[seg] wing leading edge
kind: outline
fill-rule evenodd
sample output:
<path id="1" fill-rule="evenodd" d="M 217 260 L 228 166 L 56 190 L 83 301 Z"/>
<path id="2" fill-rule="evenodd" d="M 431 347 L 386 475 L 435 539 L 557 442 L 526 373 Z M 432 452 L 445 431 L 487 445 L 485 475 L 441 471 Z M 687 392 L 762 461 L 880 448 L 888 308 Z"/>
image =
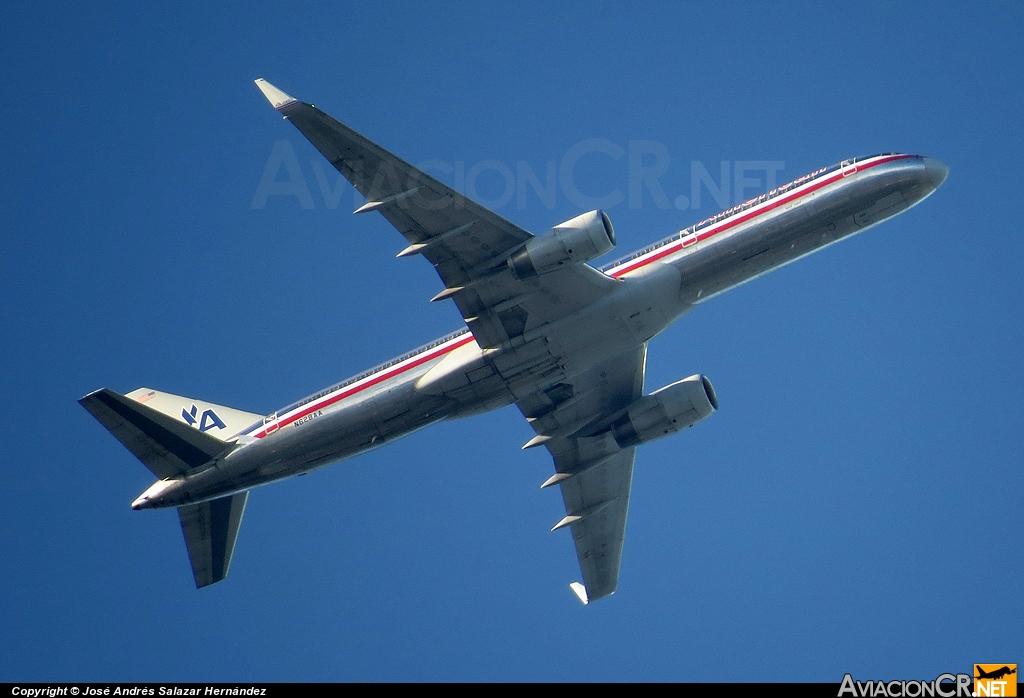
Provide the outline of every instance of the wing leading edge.
<path id="1" fill-rule="evenodd" d="M 618 281 L 587 265 L 572 265 L 533 279 L 516 279 L 506 265 L 508 258 L 532 237 L 531 233 L 468 198 L 386 150 L 314 106 L 295 99 L 262 79 L 255 82 L 270 102 L 368 201 L 354 212 L 378 211 L 411 243 L 398 256 L 422 255 L 434 266 L 445 287 L 433 300 L 453 299 L 481 347 L 511 346 L 528 331 L 569 315 L 599 299 L 617 286 Z"/>

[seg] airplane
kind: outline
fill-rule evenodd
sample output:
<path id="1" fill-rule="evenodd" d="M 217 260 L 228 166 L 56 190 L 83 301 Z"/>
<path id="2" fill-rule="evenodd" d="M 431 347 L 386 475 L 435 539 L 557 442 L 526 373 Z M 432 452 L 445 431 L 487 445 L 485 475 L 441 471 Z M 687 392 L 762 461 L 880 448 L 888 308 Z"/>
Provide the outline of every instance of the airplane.
<path id="1" fill-rule="evenodd" d="M 255 83 L 269 101 L 367 200 L 354 213 L 381 213 L 409 242 L 396 257 L 423 257 L 435 267 L 444 287 L 431 301 L 453 300 L 466 324 L 464 328 L 268 414 L 251 413 L 142 387 L 123 395 L 105 387 L 82 398 L 79 402 L 158 478 L 131 504 L 133 509 L 177 508 L 197 588 L 225 579 L 250 489 L 366 452 L 440 420 L 460 418 L 515 404 L 536 433 L 522 448 L 545 447 L 553 458 L 555 473 L 540 486 L 560 488 L 566 515 L 551 528 L 571 531 L 583 579 L 569 585 L 583 604 L 608 596 L 617 589 L 636 447 L 691 427 L 719 409 L 712 381 L 698 373 L 645 394 L 644 377 L 648 342 L 696 306 L 732 288 L 901 213 L 926 198 L 945 181 L 949 168 L 933 158 L 893 152 L 848 160 L 815 171 L 708 218 L 643 249 L 597 268 L 589 263 L 616 247 L 615 231 L 606 212 L 590 210 L 537 236 L 473 201 L 312 106 L 259 79 Z"/>

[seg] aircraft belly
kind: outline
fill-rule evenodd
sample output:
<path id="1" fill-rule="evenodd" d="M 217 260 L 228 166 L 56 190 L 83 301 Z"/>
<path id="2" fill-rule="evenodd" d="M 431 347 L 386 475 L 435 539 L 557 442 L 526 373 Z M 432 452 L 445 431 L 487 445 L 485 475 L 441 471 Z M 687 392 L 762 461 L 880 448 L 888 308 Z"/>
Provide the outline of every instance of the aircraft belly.
<path id="1" fill-rule="evenodd" d="M 170 506 L 206 501 L 306 472 L 323 465 L 360 454 L 446 417 L 451 411 L 451 401 L 443 396 L 419 395 L 414 388 L 416 375 L 397 382 L 385 383 L 376 391 L 311 414 L 309 420 L 298 420 L 238 449 L 212 467 L 185 479 L 176 498 L 167 500 L 163 505 Z"/>
<path id="2" fill-rule="evenodd" d="M 502 375 L 502 368 L 508 369 L 508 360 L 497 362 L 487 357 L 476 343 L 472 342 L 452 352 L 416 380 L 413 386 L 418 400 L 437 400 L 448 417 L 462 417 L 495 409 L 513 403 L 513 394 L 508 390 L 506 376 Z"/>
<path id="3" fill-rule="evenodd" d="M 320 417 L 296 428 L 290 438 L 295 440 L 300 451 L 297 455 L 300 462 L 295 469 L 298 473 L 366 452 L 447 416 L 448 403 L 443 397 L 418 395 L 414 389 L 416 375 L 382 384 L 376 391 L 341 403 Z"/>
<path id="4" fill-rule="evenodd" d="M 680 274 L 673 265 L 655 263 L 624 280 L 615 292 L 573 315 L 526 332 L 519 343 L 487 356 L 482 353 L 472 361 L 461 361 L 454 356 L 433 369 L 418 383 L 418 388 L 438 390 L 441 385 L 447 386 L 446 395 L 458 398 L 458 416 L 505 405 L 584 372 L 609 358 L 621 355 L 642 345 L 687 311 L 691 307 L 680 299 Z"/>
<path id="5" fill-rule="evenodd" d="M 447 416 L 451 407 L 451 401 L 444 396 L 422 394 L 415 389 L 415 381 L 407 380 L 374 394 L 374 410 L 373 414 L 380 440 L 387 441 L 393 440 Z"/>

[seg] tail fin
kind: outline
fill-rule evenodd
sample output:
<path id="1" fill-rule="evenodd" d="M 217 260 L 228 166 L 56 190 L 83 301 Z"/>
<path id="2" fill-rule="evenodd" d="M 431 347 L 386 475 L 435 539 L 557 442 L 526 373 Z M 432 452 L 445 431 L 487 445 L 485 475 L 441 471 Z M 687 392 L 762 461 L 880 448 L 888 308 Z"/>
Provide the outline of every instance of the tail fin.
<path id="1" fill-rule="evenodd" d="M 261 420 L 263 416 L 203 401 L 145 388 L 139 388 L 124 396 L 182 422 L 222 441 L 226 441 Z"/>
<path id="2" fill-rule="evenodd" d="M 248 491 L 198 504 L 179 507 L 178 512 L 197 588 L 201 588 L 222 580 L 227 576 L 237 536 L 249 493 Z"/>
<path id="3" fill-rule="evenodd" d="M 101 389 L 82 398 L 78 401 L 156 476 L 162 480 L 179 477 L 235 447 L 226 440 L 262 418 L 258 415 L 143 388 L 126 395 L 121 395 L 109 389 Z M 179 507 L 178 513 L 197 588 L 206 586 L 226 578 L 249 492 L 243 492 L 210 501 Z M 215 430 L 222 432 L 216 436 L 210 434 Z"/>

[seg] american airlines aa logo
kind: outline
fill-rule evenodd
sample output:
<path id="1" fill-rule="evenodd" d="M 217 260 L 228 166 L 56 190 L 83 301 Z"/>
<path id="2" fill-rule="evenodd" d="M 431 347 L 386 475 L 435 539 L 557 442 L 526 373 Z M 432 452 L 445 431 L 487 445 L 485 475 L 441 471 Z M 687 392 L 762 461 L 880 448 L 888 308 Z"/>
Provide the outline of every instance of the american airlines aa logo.
<path id="1" fill-rule="evenodd" d="M 214 427 L 221 429 L 227 428 L 225 424 L 216 414 L 212 409 L 208 409 L 203 412 L 200 418 L 197 419 L 198 407 L 193 403 L 190 410 L 182 409 L 182 417 L 190 426 L 197 426 L 201 432 L 205 432 Z"/>
<path id="2" fill-rule="evenodd" d="M 981 697 L 997 696 L 1002 697 L 1017 696 L 1017 664 L 974 664 L 974 681 L 975 685 L 974 696 Z"/>

